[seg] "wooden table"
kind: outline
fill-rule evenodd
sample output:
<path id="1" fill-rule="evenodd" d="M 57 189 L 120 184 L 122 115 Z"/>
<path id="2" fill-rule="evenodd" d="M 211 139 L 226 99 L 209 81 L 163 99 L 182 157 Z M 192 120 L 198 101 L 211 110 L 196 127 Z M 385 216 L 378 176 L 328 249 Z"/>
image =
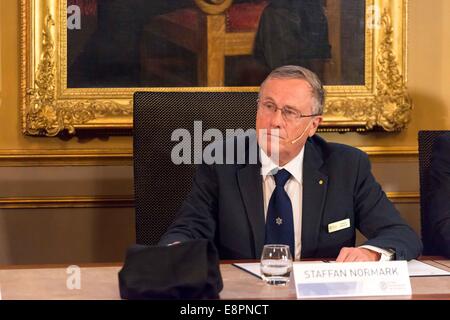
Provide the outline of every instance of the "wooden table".
<path id="1" fill-rule="evenodd" d="M 439 264 L 437 265 L 443 265 L 449 268 L 450 268 L 450 260 L 442 260 L 436 259 L 438 260 L 433 260 Z"/>
<path id="2" fill-rule="evenodd" d="M 7 299 L 89 299 L 109 300 L 120 299 L 118 287 L 118 272 L 121 268 L 121 264 L 94 264 L 81 266 L 81 289 L 68 290 L 66 283 L 69 276 L 66 272 L 67 266 L 56 265 L 44 266 L 30 266 L 22 267 L 14 266 L 0 268 L 0 286 L 2 298 Z M 239 269 L 228 263 L 221 264 L 224 288 L 220 295 L 222 299 L 296 299 L 295 289 L 292 282 L 287 287 L 280 287 L 267 285 L 253 275 Z M 413 294 L 411 297 L 393 297 L 393 299 L 445 299 L 450 300 L 450 276 L 444 277 L 411 277 L 411 282 Z M 450 272 L 450 260 L 431 259 L 422 261 L 446 270 Z"/>

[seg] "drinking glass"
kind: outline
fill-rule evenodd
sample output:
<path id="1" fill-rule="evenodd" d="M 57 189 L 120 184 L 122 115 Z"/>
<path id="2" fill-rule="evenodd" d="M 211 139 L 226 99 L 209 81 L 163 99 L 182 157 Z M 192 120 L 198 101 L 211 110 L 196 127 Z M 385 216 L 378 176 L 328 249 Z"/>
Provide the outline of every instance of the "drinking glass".
<path id="1" fill-rule="evenodd" d="M 267 283 L 273 285 L 285 285 L 289 282 L 290 276 L 292 270 L 293 262 L 289 247 L 288 245 L 269 244 L 264 246 L 262 253 L 260 267 L 263 280 Z"/>

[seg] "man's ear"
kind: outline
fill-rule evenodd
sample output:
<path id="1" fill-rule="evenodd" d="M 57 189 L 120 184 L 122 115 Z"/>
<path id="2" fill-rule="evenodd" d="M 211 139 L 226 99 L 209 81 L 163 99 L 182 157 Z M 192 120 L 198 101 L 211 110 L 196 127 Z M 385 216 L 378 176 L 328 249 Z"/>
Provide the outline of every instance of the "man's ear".
<path id="1" fill-rule="evenodd" d="M 309 133 L 309 137 L 312 137 L 316 132 L 319 126 L 323 119 L 323 117 L 321 116 L 317 116 L 313 118 L 311 127 L 310 128 Z"/>

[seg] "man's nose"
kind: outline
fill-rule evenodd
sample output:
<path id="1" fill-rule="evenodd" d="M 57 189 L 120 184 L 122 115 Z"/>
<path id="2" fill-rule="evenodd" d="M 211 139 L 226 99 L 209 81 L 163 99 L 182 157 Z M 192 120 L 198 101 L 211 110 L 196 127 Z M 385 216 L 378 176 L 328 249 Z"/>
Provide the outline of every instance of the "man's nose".
<path id="1" fill-rule="evenodd" d="M 272 127 L 278 127 L 278 128 L 282 126 L 284 122 L 284 119 L 282 113 L 282 109 L 280 109 L 278 108 L 274 113 L 272 116 L 271 121 Z"/>

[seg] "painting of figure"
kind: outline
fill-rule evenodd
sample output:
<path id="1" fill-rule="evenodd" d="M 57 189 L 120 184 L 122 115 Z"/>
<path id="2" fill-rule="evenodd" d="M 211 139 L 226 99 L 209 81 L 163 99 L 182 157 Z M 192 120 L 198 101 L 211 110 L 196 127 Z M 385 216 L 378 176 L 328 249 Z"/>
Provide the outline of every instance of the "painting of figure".
<path id="1" fill-rule="evenodd" d="M 364 85 L 365 11 L 365 0 L 236 0 L 220 14 L 209 14 L 192 0 L 173 0 L 159 1 L 137 0 L 67 0 L 68 7 L 80 9 L 69 13 L 80 12 L 79 25 L 75 28 L 68 26 L 67 35 L 67 88 L 190 87 L 240 87 L 257 86 L 271 70 L 281 65 L 292 64 L 304 66 L 316 72 L 327 85 Z M 210 6 L 214 6 L 214 1 L 202 0 Z"/>

